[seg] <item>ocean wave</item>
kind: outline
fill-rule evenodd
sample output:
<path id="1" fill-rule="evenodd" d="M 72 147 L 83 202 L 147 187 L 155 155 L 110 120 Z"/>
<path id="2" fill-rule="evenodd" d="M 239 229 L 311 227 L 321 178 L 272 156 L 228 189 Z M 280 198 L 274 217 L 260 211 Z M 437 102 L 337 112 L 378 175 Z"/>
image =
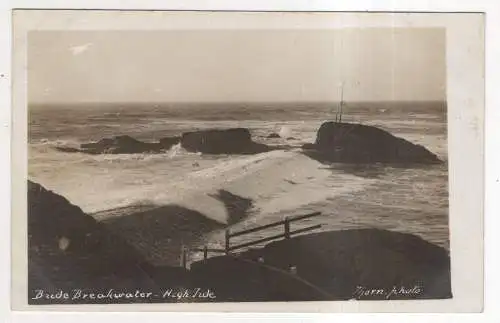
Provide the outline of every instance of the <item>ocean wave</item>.
<path id="1" fill-rule="evenodd" d="M 153 160 L 163 160 L 168 159 L 181 158 L 184 156 L 196 156 L 200 154 L 189 152 L 182 148 L 180 143 L 175 145 L 161 153 L 150 153 L 128 154 L 99 154 L 93 155 L 80 152 L 68 152 L 58 151 L 56 147 L 75 148 L 80 148 L 81 142 L 73 139 L 58 139 L 54 140 L 48 139 L 42 139 L 30 142 L 30 148 L 38 153 L 59 155 L 60 156 L 67 156 L 73 160 L 77 160 L 83 162 L 87 161 L 106 162 L 133 161 L 142 160 L 142 161 Z"/>
<path id="2" fill-rule="evenodd" d="M 191 156 L 199 156 L 198 153 L 189 152 L 183 148 L 180 143 L 175 145 L 161 153 L 151 153 L 129 154 L 110 154 L 88 155 L 92 160 L 101 161 L 111 162 L 118 161 L 127 161 L 136 160 L 149 161 L 170 159 L 181 158 Z"/>
<path id="3" fill-rule="evenodd" d="M 79 147 L 81 142 L 80 142 L 76 139 L 56 139 L 42 138 L 40 139 L 33 139 L 29 141 L 29 144 L 33 146 L 34 147 L 47 147 L 45 146 L 55 147 L 62 146 L 67 147 L 78 148 Z"/>
<path id="4" fill-rule="evenodd" d="M 253 201 L 254 205 L 252 215 L 261 217 L 278 212 L 290 211 L 309 204 L 325 200 L 330 197 L 362 189 L 371 183 L 369 179 L 361 179 L 349 174 L 324 168 L 321 164 L 298 152 L 277 150 L 254 155 L 220 157 L 216 159 L 190 154 L 191 158 L 187 158 L 186 153 L 181 148 L 175 147 L 165 154 L 153 155 L 108 155 L 84 156 L 98 160 L 97 164 L 79 163 L 65 166 L 52 173 L 42 173 L 34 179 L 44 184 L 50 181 L 55 189 L 81 207 L 87 212 L 91 213 L 136 205 L 144 205 L 148 204 L 162 206 L 175 204 L 199 212 L 219 222 L 225 222 L 228 216 L 226 209 L 221 201 L 213 197 L 216 192 L 223 190 Z M 131 160 L 126 158 L 147 159 L 149 162 L 114 164 L 115 160 Z M 111 160 L 113 164 L 108 166 L 103 165 Z M 170 157 L 173 162 L 162 162 Z M 192 166 L 195 161 L 198 165 Z"/>
<path id="5" fill-rule="evenodd" d="M 319 163 L 298 152 L 284 151 L 278 150 L 249 157 L 229 160 L 199 171 L 190 173 L 184 181 L 196 183 L 200 190 L 209 189 L 214 186 L 253 200 L 256 210 L 263 216 L 270 214 L 293 210 L 309 204 L 324 200 L 330 197 L 362 189 L 374 181 L 346 174 L 341 171 L 336 172 L 325 168 Z"/>

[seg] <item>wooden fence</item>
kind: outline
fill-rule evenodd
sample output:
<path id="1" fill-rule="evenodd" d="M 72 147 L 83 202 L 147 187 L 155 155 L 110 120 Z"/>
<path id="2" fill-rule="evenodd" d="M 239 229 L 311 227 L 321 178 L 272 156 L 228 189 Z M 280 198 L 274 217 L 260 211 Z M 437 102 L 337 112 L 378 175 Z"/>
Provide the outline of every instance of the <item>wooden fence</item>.
<path id="1" fill-rule="evenodd" d="M 297 234 L 317 229 L 321 227 L 321 224 L 319 224 L 303 228 L 292 231 L 290 227 L 291 223 L 301 220 L 321 215 L 320 211 L 303 215 L 286 217 L 284 220 L 237 232 L 230 232 L 230 229 L 226 229 L 225 234 L 225 249 L 209 248 L 206 246 L 203 248 L 194 248 L 190 250 L 194 251 L 203 252 L 203 258 L 205 261 L 208 257 L 209 252 L 214 253 L 223 253 L 228 254 L 236 250 L 241 249 L 265 242 L 283 238 L 288 239 Z M 236 245 L 231 245 L 231 238 L 248 234 L 279 226 L 283 225 L 284 232 L 283 233 Z M 182 265 L 186 267 L 186 258 L 185 249 L 183 249 L 183 255 L 182 257 L 183 261 Z"/>

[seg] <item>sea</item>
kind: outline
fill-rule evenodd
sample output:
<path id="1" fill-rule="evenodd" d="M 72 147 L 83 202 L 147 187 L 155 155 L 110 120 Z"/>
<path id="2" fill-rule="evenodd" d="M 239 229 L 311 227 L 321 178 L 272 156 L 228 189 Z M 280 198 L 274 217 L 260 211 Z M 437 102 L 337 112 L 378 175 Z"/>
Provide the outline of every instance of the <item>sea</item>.
<path id="1" fill-rule="evenodd" d="M 301 154 L 300 145 L 315 141 L 317 131 L 323 122 L 335 120 L 336 103 L 175 103 L 101 103 L 38 105 L 29 105 L 28 173 L 30 179 L 61 195 L 98 220 L 129 215 L 138 208 L 159 207 L 176 204 L 201 213 L 207 217 L 222 224 L 228 222 L 228 211 L 221 202 L 212 196 L 216 191 L 223 190 L 252 201 L 252 207 L 246 216 L 230 226 L 232 232 L 280 221 L 283 217 L 321 211 L 321 216 L 306 219 L 294 226 L 299 227 L 322 224 L 316 231 L 342 230 L 356 228 L 377 228 L 413 234 L 449 250 L 447 140 L 446 102 L 352 102 L 345 105 L 342 122 L 354 122 L 378 127 L 426 148 L 443 160 L 443 164 L 414 167 L 395 167 L 384 165 L 356 166 L 338 163 L 326 165 Z M 251 131 L 253 140 L 270 145 L 287 145 L 292 147 L 253 155 L 208 155 L 186 152 L 179 144 L 160 154 L 91 155 L 57 151 L 56 146 L 77 147 L 81 144 L 119 135 L 129 135 L 140 140 L 153 142 L 163 137 L 180 135 L 184 132 L 212 128 L 221 128 L 244 127 Z M 192 247 L 221 247 L 224 243 L 224 229 L 203 233 Z M 243 243 L 278 233 L 282 228 L 271 229 L 235 238 L 234 244 Z M 271 133 L 279 133 L 281 138 L 266 138 Z M 201 256 L 197 253 L 192 253 L 193 259 Z"/>

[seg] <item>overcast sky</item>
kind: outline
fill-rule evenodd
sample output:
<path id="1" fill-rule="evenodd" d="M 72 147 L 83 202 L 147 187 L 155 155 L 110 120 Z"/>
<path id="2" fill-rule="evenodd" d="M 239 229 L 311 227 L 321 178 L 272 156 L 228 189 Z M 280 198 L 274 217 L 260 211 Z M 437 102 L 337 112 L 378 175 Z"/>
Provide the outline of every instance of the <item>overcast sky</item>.
<path id="1" fill-rule="evenodd" d="M 340 93 L 340 83 L 344 82 L 344 96 L 346 101 L 435 100 L 446 100 L 445 29 L 370 29 L 287 31 L 145 31 L 48 31 L 30 32 L 28 54 L 28 94 L 30 103 L 103 102 L 258 102 L 337 101 Z"/>

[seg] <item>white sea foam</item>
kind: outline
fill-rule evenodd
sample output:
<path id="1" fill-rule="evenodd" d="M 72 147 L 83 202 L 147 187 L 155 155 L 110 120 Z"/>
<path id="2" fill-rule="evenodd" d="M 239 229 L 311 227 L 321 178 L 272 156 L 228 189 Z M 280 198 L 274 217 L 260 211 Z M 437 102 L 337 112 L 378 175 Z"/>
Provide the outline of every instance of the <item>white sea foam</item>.
<path id="1" fill-rule="evenodd" d="M 262 215 L 289 210 L 347 192 L 359 189 L 368 184 L 368 180 L 356 180 L 356 176 L 345 174 L 334 174 L 319 163 L 297 152 L 283 151 L 273 151 L 249 156 L 226 156 L 216 160 L 208 161 L 193 154 L 188 158 L 182 158 L 177 166 L 170 160 L 169 154 L 153 155 L 132 159 L 128 156 L 111 155 L 91 156 L 99 162 L 100 167 L 80 165 L 80 167 L 61 168 L 60 172 L 51 174 L 51 178 L 46 177 L 43 172 L 33 177 L 36 181 L 51 183 L 49 187 L 61 193 L 88 212 L 92 213 L 135 204 L 152 204 L 159 205 L 176 204 L 202 213 L 215 220 L 222 222 L 227 221 L 227 210 L 222 202 L 211 196 L 219 190 L 226 190 L 234 194 L 253 200 L 255 213 Z M 120 158 L 121 163 L 113 165 L 108 163 L 109 158 Z M 141 163 L 142 169 L 138 172 L 137 162 Z M 198 162 L 200 167 L 193 167 L 192 162 Z M 328 180 L 334 175 L 335 181 Z M 178 147 L 172 151 L 179 151 Z"/>
<path id="2" fill-rule="evenodd" d="M 189 181 L 195 181 L 202 190 L 217 187 L 227 190 L 235 194 L 252 199 L 260 213 L 264 215 L 289 210 L 293 210 L 301 206 L 324 200 L 330 197 L 360 189 L 370 184 L 370 180 L 338 172 L 333 174 L 331 169 L 324 168 L 321 164 L 297 152 L 281 151 L 274 151 L 241 159 L 231 160 L 197 172 L 189 174 Z M 203 185 L 204 180 L 208 186 Z"/>
<path id="3" fill-rule="evenodd" d="M 292 134 L 292 129 L 288 126 L 282 126 L 279 132 L 280 137 L 285 138 L 290 137 Z"/>
<path id="4" fill-rule="evenodd" d="M 31 141 L 31 145 L 34 147 L 43 147 L 47 146 L 52 147 L 77 147 L 81 144 L 76 140 L 72 139 L 53 139 L 44 138 L 40 139 Z"/>

